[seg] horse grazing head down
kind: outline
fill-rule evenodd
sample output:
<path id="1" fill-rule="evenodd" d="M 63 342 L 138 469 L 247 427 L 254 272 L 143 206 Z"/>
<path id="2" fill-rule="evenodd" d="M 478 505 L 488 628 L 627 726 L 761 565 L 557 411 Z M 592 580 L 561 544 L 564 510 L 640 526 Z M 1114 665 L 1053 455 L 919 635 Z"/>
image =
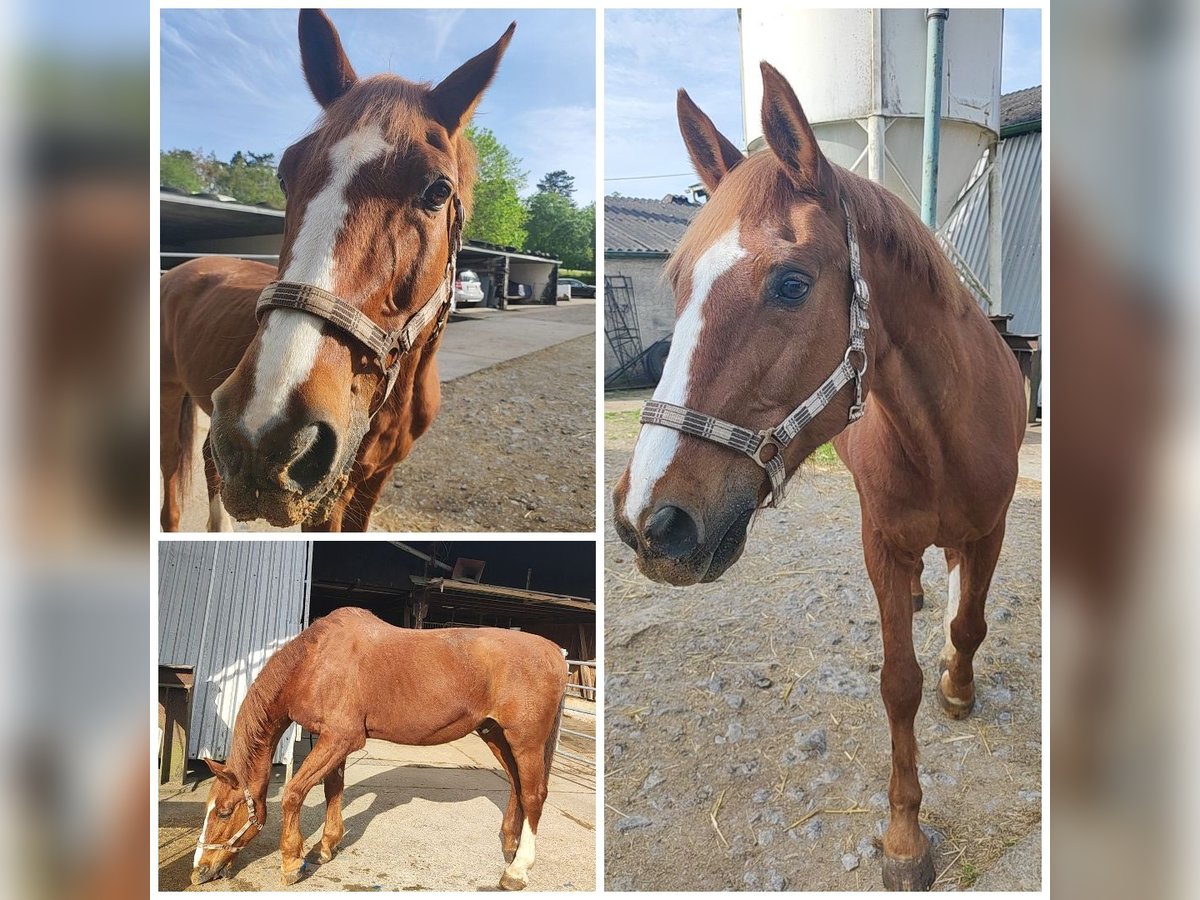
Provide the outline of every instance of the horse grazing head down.
<path id="1" fill-rule="evenodd" d="M 477 160 L 463 130 L 495 72 L 515 27 L 436 86 L 413 83 L 390 73 L 361 79 L 354 72 L 331 22 L 320 10 L 302 10 L 299 21 L 300 50 L 307 83 L 324 112 L 315 130 L 285 150 L 278 171 L 288 201 L 278 280 L 339 299 L 382 334 L 395 334 L 439 294 L 471 194 Z M 415 338 L 411 350 L 377 354 L 343 328 L 300 308 L 260 307 L 258 330 L 236 369 L 213 395 L 211 444 L 227 510 L 238 519 L 263 518 L 278 526 L 321 520 L 347 484 L 358 449 L 379 407 L 407 410 L 422 361 L 429 358 L 439 323 L 432 321 Z M 430 419 L 436 411 L 436 389 L 408 417 Z M 408 423 L 418 434 L 428 422 Z"/>
<path id="2" fill-rule="evenodd" d="M 224 876 L 232 864 L 238 851 L 260 832 L 265 821 L 265 798 L 255 799 L 230 768 L 214 760 L 204 759 L 215 777 L 211 786 L 204 819 L 194 855 L 191 882 L 197 885 Z"/>
<path id="3" fill-rule="evenodd" d="M 822 153 L 793 90 L 774 68 L 763 62 L 762 124 L 769 151 L 745 158 L 681 89 L 677 112 L 685 145 L 711 197 L 685 234 L 668 267 L 678 314 L 670 354 L 653 398 L 756 431 L 777 426 L 845 360 L 850 330 L 848 311 L 852 292 L 846 218 L 840 200 L 839 175 Z M 636 551 L 639 569 L 650 578 L 679 585 L 715 580 L 740 557 L 753 511 L 772 492 L 763 468 L 748 456 L 711 441 L 657 424 L 644 424 L 630 462 L 614 489 L 615 528 L 623 541 Z M 782 451 L 786 474 L 793 472 L 812 451 L 845 427 L 854 389 L 842 390 Z"/>

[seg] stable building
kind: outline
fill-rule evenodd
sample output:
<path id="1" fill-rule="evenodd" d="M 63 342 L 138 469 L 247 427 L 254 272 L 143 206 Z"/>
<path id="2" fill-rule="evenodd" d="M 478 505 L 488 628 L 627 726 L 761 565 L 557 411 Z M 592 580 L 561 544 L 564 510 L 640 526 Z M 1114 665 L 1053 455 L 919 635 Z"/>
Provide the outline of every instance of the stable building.
<path id="1" fill-rule="evenodd" d="M 284 212 L 265 206 L 243 204 L 223 195 L 211 194 L 188 195 L 164 186 L 160 191 L 160 271 L 165 271 L 191 259 L 203 256 L 229 256 L 277 265 L 284 232 Z M 484 290 L 484 306 L 503 309 L 510 303 L 556 303 L 560 260 L 508 247 L 477 241 L 465 241 L 457 260 L 457 270 L 472 270 L 479 276 Z"/>

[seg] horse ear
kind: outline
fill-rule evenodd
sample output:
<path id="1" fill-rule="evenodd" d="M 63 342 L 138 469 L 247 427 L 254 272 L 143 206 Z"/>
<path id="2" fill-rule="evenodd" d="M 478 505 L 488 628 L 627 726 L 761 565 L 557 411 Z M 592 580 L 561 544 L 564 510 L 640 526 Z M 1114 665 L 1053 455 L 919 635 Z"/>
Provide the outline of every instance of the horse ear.
<path id="1" fill-rule="evenodd" d="M 451 134 L 457 132 L 470 118 L 497 71 L 501 59 L 517 26 L 514 20 L 495 44 L 466 62 L 448 76 L 431 91 L 429 101 L 432 114 Z"/>
<path id="2" fill-rule="evenodd" d="M 298 32 L 302 63 L 305 76 L 314 97 L 323 108 L 327 107 L 348 91 L 356 82 L 358 78 L 343 49 L 337 31 L 328 17 L 323 11 L 315 9 L 302 9 L 299 14 Z"/>
<path id="3" fill-rule="evenodd" d="M 237 787 L 237 779 L 228 767 L 217 761 L 206 757 L 202 757 L 202 761 L 209 767 L 215 777 L 231 787 Z"/>
<path id="4" fill-rule="evenodd" d="M 682 136 L 694 168 L 711 195 L 722 177 L 745 158 L 739 149 L 717 130 L 710 118 L 693 102 L 685 90 L 679 89 L 677 96 L 677 113 Z"/>
<path id="5" fill-rule="evenodd" d="M 780 72 L 764 60 L 760 65 L 763 80 L 762 123 L 766 141 L 779 160 L 783 163 L 793 182 L 802 189 L 821 190 L 829 171 L 829 164 L 820 149 L 814 133 L 792 88 Z"/>

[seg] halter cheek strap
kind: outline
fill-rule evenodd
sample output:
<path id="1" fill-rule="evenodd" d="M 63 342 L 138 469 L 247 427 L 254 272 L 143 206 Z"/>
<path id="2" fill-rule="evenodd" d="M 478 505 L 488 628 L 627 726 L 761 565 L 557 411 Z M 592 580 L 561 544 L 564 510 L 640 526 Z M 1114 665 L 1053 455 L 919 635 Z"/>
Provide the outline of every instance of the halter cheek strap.
<path id="1" fill-rule="evenodd" d="M 829 405 L 840 390 L 853 381 L 856 396 L 848 411 L 848 422 L 853 422 L 862 416 L 864 407 L 863 380 L 867 367 L 866 332 L 869 328 L 869 288 L 861 272 L 861 258 L 854 220 L 843 197 L 841 203 L 845 213 L 851 287 L 849 343 L 842 361 L 817 389 L 777 426 L 756 431 L 677 405 L 658 400 L 645 401 L 640 418 L 641 423 L 659 425 L 717 443 L 747 455 L 765 470 L 771 486 L 771 498 L 767 506 L 777 506 L 782 502 L 787 478 L 783 451 L 798 434 Z"/>
<path id="2" fill-rule="evenodd" d="M 395 384 L 403 357 L 415 347 L 421 334 L 434 322 L 438 324 L 427 341 L 433 344 L 448 319 L 453 291 L 453 277 L 458 253 L 461 249 L 464 212 L 461 201 L 454 196 L 448 225 L 450 250 L 443 279 L 436 290 L 425 302 L 400 328 L 390 331 L 377 324 L 354 306 L 327 290 L 307 283 L 281 280 L 269 283 L 261 293 L 256 305 L 256 317 L 260 320 L 267 310 L 274 308 L 299 310 L 321 318 L 338 330 L 352 337 L 369 350 L 386 377 L 385 388 L 378 402 L 370 411 L 372 418 L 389 398 Z"/>
<path id="3" fill-rule="evenodd" d="M 246 821 L 238 831 L 223 843 L 205 843 L 198 840 L 197 847 L 201 850 L 223 850 L 233 853 L 237 852 L 242 848 L 235 843 L 252 827 L 262 827 L 262 823 L 257 820 L 254 800 L 249 791 L 244 788 L 244 794 L 249 816 Z"/>

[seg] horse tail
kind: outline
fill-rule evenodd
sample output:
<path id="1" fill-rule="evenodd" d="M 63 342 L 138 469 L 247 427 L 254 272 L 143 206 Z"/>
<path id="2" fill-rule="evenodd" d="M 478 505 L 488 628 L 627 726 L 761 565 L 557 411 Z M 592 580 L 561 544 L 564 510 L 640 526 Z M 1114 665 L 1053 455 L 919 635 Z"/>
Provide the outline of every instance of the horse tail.
<path id="1" fill-rule="evenodd" d="M 179 458 L 179 479 L 180 495 L 179 500 L 181 505 L 189 494 L 190 478 L 192 472 L 195 435 L 195 405 L 190 395 L 185 392 L 182 395 L 177 435 L 180 447 Z"/>
<path id="2" fill-rule="evenodd" d="M 543 788 L 548 789 L 551 770 L 557 746 L 564 709 L 566 696 L 566 684 L 564 683 L 553 726 L 545 744 L 544 753 L 544 780 Z"/>

